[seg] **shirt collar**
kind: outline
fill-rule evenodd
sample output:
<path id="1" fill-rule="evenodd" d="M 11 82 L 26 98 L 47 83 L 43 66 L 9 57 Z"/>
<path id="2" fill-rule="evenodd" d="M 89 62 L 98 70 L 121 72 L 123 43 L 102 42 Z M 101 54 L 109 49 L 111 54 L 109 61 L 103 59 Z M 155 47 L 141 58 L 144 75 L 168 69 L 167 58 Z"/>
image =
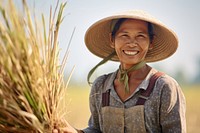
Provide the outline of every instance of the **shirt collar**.
<path id="1" fill-rule="evenodd" d="M 158 71 L 156 69 L 152 68 L 151 69 L 144 80 L 142 82 L 138 87 L 136 90 L 137 91 L 141 89 L 146 90 L 149 84 L 150 79 L 152 75 L 153 75 Z"/>
<path id="2" fill-rule="evenodd" d="M 135 92 L 135 93 L 141 89 L 146 90 L 148 86 L 149 82 L 150 79 L 152 75 L 156 73 L 158 71 L 156 69 L 152 68 L 146 77 L 142 82 L 137 88 Z M 118 70 L 110 74 L 106 81 L 105 80 L 105 85 L 104 86 L 106 87 L 105 90 L 106 91 L 110 89 L 110 90 L 113 89 L 114 89 L 114 81 L 117 75 Z"/>
<path id="3" fill-rule="evenodd" d="M 118 71 L 117 69 L 115 72 L 111 73 L 105 82 L 105 86 L 104 84 L 105 88 L 106 86 L 105 91 L 109 90 L 114 89 L 114 81 L 117 75 Z"/>

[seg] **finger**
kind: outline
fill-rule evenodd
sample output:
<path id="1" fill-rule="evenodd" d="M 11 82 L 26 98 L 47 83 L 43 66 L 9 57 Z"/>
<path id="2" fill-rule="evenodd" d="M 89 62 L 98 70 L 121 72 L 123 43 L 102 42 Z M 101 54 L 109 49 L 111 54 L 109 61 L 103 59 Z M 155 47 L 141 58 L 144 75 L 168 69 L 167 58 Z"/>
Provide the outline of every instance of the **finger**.
<path id="1" fill-rule="evenodd" d="M 55 129 L 54 128 L 53 133 L 59 133 L 57 129 Z"/>

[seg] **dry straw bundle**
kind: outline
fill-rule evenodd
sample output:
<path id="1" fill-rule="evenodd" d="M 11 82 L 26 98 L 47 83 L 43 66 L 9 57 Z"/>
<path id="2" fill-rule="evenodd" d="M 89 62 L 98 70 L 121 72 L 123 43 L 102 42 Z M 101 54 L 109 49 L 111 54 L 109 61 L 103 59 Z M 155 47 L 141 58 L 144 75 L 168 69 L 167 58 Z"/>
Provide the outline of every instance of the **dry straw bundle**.
<path id="1" fill-rule="evenodd" d="M 58 43 L 58 33 L 60 25 L 63 19 L 62 14 L 66 3 L 57 4 L 54 12 L 50 9 L 48 32 L 46 30 L 44 15 L 42 16 L 43 24 L 41 30 L 39 23 L 30 12 L 25 0 L 22 0 L 23 10 L 17 9 L 12 0 L 0 1 L 0 14 L 1 12 L 0 21 L 0 132 L 7 133 L 13 132 L 18 133 L 29 133 L 34 132 L 38 133 L 46 132 L 44 133 L 52 132 L 52 128 L 63 126 L 60 121 L 63 117 L 65 109 L 59 107 L 65 93 L 68 84 L 64 82 L 63 71 L 67 56 L 66 55 L 60 65 L 58 57 L 59 56 Z"/>

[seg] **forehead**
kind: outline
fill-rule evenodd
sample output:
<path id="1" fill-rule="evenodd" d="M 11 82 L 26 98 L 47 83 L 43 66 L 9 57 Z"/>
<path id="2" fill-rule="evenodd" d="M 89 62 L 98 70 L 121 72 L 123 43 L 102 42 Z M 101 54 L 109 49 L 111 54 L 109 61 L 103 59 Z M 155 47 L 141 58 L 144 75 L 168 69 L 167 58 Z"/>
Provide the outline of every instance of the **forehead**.
<path id="1" fill-rule="evenodd" d="M 134 19 L 126 19 L 120 26 L 119 30 L 122 29 L 138 29 L 147 30 L 148 26 L 148 23 L 146 21 Z"/>

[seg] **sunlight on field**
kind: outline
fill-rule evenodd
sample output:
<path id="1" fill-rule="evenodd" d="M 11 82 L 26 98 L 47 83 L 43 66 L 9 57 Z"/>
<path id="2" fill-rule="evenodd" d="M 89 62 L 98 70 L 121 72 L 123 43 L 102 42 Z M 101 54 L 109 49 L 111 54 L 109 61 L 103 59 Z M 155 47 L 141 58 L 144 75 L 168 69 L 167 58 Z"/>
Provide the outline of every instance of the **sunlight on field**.
<path id="1" fill-rule="evenodd" d="M 83 86 L 79 87 L 69 87 L 68 91 L 67 100 L 66 99 L 67 102 L 68 112 L 67 116 L 66 116 L 69 123 L 73 126 L 81 129 L 87 127 L 87 123 L 90 115 L 88 99 L 89 99 L 89 95 L 90 87 L 88 86 Z M 199 130 L 200 132 L 200 127 L 198 122 L 200 121 L 200 85 L 198 86 L 188 86 L 182 87 L 184 93 L 186 98 L 187 106 L 186 119 L 187 117 L 187 132 L 190 133 L 198 133 Z"/>
<path id="2" fill-rule="evenodd" d="M 82 129 L 86 127 L 87 127 L 88 120 L 90 115 L 89 106 L 89 95 L 90 87 L 88 86 L 80 86 L 78 87 L 69 87 L 68 89 L 67 100 L 67 109 L 68 111 L 67 116 L 66 116 L 69 123 L 76 128 Z"/>
<path id="3" fill-rule="evenodd" d="M 187 129 L 188 133 L 199 133 L 200 129 L 199 123 L 200 121 L 200 101 L 199 103 L 200 99 L 200 85 L 198 86 L 193 86 L 181 87 L 183 88 L 186 99 L 187 108 L 186 113 L 187 125 Z"/>

